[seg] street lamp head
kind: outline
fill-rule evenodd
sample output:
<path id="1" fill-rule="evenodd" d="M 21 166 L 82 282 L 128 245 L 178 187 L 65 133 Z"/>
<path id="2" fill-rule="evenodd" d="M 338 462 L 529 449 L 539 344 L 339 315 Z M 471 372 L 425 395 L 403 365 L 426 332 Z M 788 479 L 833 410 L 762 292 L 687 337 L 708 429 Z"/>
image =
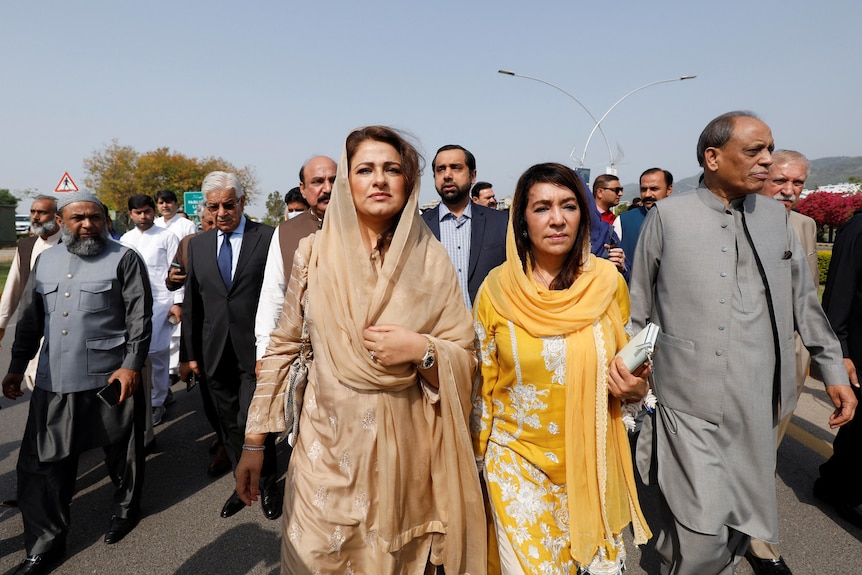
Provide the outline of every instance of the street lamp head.
<path id="1" fill-rule="evenodd" d="M 679 78 L 680 81 L 689 79 L 693 79 L 697 77 L 696 75 L 687 75 Z"/>
<path id="2" fill-rule="evenodd" d="M 516 75 L 514 72 L 506 70 L 501 70 L 503 69 L 499 70 L 498 69 L 498 73 L 506 75 L 514 76 Z"/>

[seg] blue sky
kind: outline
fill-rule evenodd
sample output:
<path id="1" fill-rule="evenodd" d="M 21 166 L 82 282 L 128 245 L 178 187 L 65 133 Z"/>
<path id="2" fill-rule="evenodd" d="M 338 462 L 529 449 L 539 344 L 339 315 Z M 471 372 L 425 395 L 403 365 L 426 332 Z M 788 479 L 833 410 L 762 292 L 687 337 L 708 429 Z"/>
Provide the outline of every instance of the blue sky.
<path id="1" fill-rule="evenodd" d="M 575 102 L 545 85 L 496 73 L 501 68 L 544 79 L 572 93 L 598 118 L 626 92 L 649 82 L 695 73 L 698 79 L 649 87 L 621 103 L 602 124 L 613 149 L 624 150 L 617 167 L 623 183 L 633 182 L 646 167 L 664 166 L 679 179 L 698 173 L 694 150 L 698 134 L 712 117 L 733 109 L 753 109 L 771 126 L 778 147 L 798 149 L 809 156 L 862 155 L 862 33 L 862 2 L 677 2 L 579 1 L 419 2 L 169 1 L 129 2 L 5 2 L 0 11 L 0 188 L 51 192 L 65 170 L 82 186 L 83 160 L 115 139 L 142 152 L 165 146 L 190 156 L 221 156 L 235 164 L 255 166 L 262 194 L 250 213 L 262 215 L 265 194 L 297 185 L 298 166 L 314 154 L 340 155 L 346 133 L 356 126 L 381 123 L 409 131 L 419 140 L 428 164 L 438 146 L 458 142 L 476 154 L 479 179 L 494 182 L 498 197 L 510 195 L 518 176 L 531 164 L 544 161 L 570 162 L 572 148 L 579 157 L 593 122 Z M 586 165 L 597 176 L 608 163 L 608 151 L 598 133 L 587 150 Z M 423 178 L 422 201 L 436 198 L 429 167 Z"/>

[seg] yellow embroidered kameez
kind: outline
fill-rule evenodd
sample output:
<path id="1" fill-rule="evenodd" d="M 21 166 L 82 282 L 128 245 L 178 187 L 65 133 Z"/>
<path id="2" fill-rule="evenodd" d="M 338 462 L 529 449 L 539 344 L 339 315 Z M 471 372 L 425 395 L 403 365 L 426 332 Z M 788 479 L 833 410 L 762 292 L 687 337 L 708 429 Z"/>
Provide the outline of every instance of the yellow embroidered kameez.
<path id="1" fill-rule="evenodd" d="M 525 573 L 576 573 L 579 566 L 592 574 L 619 573 L 626 557 L 620 531 L 633 521 L 636 543 L 644 543 L 649 536 L 637 499 L 628 440 L 621 417 L 620 402 L 607 394 L 607 367 L 618 350 L 628 341 L 623 327 L 628 318 L 628 292 L 624 281 L 613 265 L 592 255 L 569 290 L 549 291 L 533 282 L 531 268 L 521 269 L 510 231 L 509 262 L 491 272 L 476 299 L 474 318 L 480 349 L 482 383 L 474 402 L 473 435 L 476 454 L 483 461 L 491 507 L 504 533 L 497 533 L 497 538 L 507 537 Z"/>

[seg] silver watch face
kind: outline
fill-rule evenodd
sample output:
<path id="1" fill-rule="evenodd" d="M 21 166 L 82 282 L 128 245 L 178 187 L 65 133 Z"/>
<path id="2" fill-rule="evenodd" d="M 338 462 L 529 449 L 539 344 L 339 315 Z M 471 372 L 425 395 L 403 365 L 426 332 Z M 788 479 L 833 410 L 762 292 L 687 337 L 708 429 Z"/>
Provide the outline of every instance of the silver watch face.
<path id="1" fill-rule="evenodd" d="M 434 355 L 430 353 L 426 353 L 426 355 L 423 359 L 421 363 L 421 369 L 428 369 L 434 365 L 435 359 Z"/>

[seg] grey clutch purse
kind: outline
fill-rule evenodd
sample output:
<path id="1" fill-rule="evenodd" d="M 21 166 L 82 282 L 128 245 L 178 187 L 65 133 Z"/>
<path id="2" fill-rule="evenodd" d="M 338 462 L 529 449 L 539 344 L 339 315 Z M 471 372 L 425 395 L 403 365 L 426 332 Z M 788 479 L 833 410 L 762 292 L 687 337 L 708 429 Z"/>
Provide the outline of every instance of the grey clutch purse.
<path id="1" fill-rule="evenodd" d="M 639 333 L 635 335 L 623 349 L 618 352 L 617 357 L 621 357 L 627 368 L 630 372 L 634 372 L 638 369 L 651 358 L 655 350 L 655 344 L 660 328 L 655 324 L 649 322 Z"/>

